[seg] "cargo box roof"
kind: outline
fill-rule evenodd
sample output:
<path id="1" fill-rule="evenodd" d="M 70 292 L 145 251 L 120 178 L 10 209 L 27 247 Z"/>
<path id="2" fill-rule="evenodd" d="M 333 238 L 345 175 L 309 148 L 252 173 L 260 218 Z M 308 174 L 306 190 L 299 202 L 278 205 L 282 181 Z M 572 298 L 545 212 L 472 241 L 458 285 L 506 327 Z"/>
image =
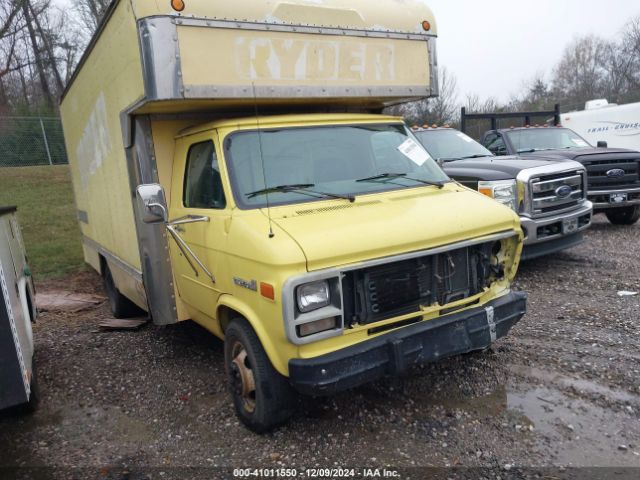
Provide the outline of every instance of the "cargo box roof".
<path id="1" fill-rule="evenodd" d="M 431 11 L 422 0 L 297 0 L 271 1 L 248 0 L 215 2 L 210 0 L 183 0 L 185 9 L 179 14 L 187 18 L 191 17 L 275 24 L 315 26 L 329 28 L 355 29 L 422 34 L 426 33 L 422 26 L 423 21 L 428 21 L 431 26 L 429 33 L 436 34 L 435 20 Z M 154 2 L 147 0 L 132 0 L 134 12 L 137 19 L 159 15 L 175 15 L 178 13 L 172 9 L 170 0 L 159 0 Z"/>

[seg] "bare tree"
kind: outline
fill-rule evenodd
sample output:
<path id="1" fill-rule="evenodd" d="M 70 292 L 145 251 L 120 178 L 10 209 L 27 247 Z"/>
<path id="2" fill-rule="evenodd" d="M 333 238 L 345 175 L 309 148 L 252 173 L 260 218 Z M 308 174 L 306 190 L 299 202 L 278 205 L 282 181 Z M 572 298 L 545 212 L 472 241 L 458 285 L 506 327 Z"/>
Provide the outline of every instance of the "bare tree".
<path id="1" fill-rule="evenodd" d="M 454 74 L 445 67 L 440 69 L 439 74 L 439 96 L 405 104 L 392 108 L 389 113 L 403 116 L 410 123 L 414 125 L 435 124 L 442 125 L 456 123 L 458 116 L 458 91 L 457 80 Z"/>
<path id="2" fill-rule="evenodd" d="M 555 95 L 567 102 L 577 102 L 599 97 L 606 92 L 607 76 L 607 70 L 604 59 L 610 50 L 610 45 L 603 39 L 594 35 L 589 35 L 577 39 L 567 46 L 559 63 L 553 71 L 553 86 Z"/>
<path id="3" fill-rule="evenodd" d="M 624 72 L 625 77 L 629 85 L 629 88 L 635 90 L 640 89 L 640 14 L 628 22 L 624 29 L 621 44 L 621 54 L 626 57 L 629 63 L 628 67 Z"/>
<path id="4" fill-rule="evenodd" d="M 85 35 L 89 38 L 95 32 L 103 17 L 110 3 L 110 0 L 74 0 L 75 8 L 80 18 L 79 25 Z"/>

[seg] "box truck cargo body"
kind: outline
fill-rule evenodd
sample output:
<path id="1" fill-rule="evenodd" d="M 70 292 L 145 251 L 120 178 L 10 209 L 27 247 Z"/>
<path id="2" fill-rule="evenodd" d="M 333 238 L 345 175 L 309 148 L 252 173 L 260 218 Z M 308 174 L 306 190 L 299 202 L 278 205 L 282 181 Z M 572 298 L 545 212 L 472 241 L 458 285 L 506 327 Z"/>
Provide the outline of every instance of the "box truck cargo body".
<path id="1" fill-rule="evenodd" d="M 34 350 L 32 323 L 36 319 L 35 292 L 29 268 L 27 264 L 25 252 L 15 207 L 0 207 L 0 410 L 12 407 L 23 407 L 27 410 L 33 410 L 37 404 L 38 396 L 33 358 Z"/>
<path id="2" fill-rule="evenodd" d="M 216 3 L 203 0 L 186 0 L 180 14 L 161 2 L 115 1 L 64 94 L 61 109 L 87 263 L 102 274 L 114 314 L 125 315 L 135 306 L 149 311 L 156 325 L 192 319 L 225 340 L 226 371 L 237 414 L 250 428 L 261 432 L 282 423 L 292 413 L 293 391 L 324 395 L 405 370 L 409 365 L 484 347 L 507 333 L 525 312 L 525 295 L 510 291 L 523 244 L 518 217 L 506 208 L 449 180 L 400 119 L 378 114 L 385 106 L 437 95 L 436 25 L 430 10 L 420 1 L 349 2 L 344 0 Z"/>

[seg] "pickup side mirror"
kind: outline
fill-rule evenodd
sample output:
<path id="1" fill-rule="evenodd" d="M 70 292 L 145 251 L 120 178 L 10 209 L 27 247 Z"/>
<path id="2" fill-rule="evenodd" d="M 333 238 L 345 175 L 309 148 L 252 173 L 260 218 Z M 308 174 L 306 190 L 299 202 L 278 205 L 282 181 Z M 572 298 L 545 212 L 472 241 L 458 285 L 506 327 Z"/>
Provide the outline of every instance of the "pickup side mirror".
<path id="1" fill-rule="evenodd" d="M 608 143 L 605 141 L 598 141 L 597 144 L 597 148 L 608 148 Z"/>
<path id="2" fill-rule="evenodd" d="M 163 187 L 158 184 L 144 184 L 138 186 L 136 190 L 136 195 L 138 206 L 138 210 L 142 216 L 141 220 L 145 223 L 149 224 L 164 223 L 168 223 L 168 216 L 165 193 Z"/>

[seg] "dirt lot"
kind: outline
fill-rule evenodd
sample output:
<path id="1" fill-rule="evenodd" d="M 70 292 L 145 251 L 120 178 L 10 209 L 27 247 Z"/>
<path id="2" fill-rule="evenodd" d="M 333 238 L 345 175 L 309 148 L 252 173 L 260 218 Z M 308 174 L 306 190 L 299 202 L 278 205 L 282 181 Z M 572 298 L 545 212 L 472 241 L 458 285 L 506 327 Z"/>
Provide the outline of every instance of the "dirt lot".
<path id="1" fill-rule="evenodd" d="M 292 467 L 359 468 L 355 476 L 363 476 L 364 468 L 385 467 L 397 468 L 402 478 L 423 478 L 425 471 L 413 467 L 463 467 L 456 473 L 497 478 L 528 475 L 528 467 L 556 467 L 555 476 L 571 466 L 640 467 L 640 295 L 619 297 L 618 291 L 640 291 L 640 225 L 620 229 L 598 218 L 583 245 L 567 252 L 523 265 L 516 288 L 529 292 L 529 312 L 513 331 L 487 352 L 454 358 L 416 369 L 402 380 L 387 380 L 326 400 L 310 400 L 291 424 L 270 435 L 257 436 L 244 429 L 235 418 L 224 384 L 222 343 L 192 323 L 163 328 L 148 326 L 137 332 L 101 332 L 96 323 L 109 315 L 105 303 L 78 313 L 44 312 L 36 328 L 37 358 L 43 399 L 40 410 L 31 417 L 4 416 L 0 421 L 0 476 L 37 475 L 41 478 L 80 476 L 72 467 L 88 467 L 99 478 L 172 478 L 232 476 L 232 470 L 217 470 L 212 467 Z M 98 277 L 86 272 L 73 278 L 41 284 L 39 292 L 67 290 L 101 294 Z M 640 470 L 627 471 L 615 478 L 639 478 Z M 7 467 L 59 467 L 59 469 L 9 470 Z M 596 475 L 613 476 L 614 470 L 597 470 Z M 587 470 L 575 474 L 585 479 Z"/>

